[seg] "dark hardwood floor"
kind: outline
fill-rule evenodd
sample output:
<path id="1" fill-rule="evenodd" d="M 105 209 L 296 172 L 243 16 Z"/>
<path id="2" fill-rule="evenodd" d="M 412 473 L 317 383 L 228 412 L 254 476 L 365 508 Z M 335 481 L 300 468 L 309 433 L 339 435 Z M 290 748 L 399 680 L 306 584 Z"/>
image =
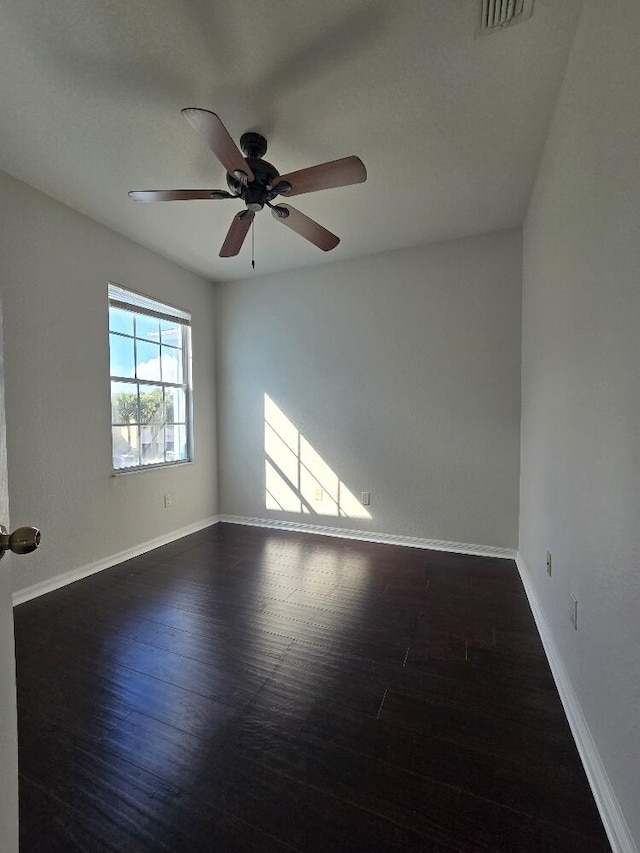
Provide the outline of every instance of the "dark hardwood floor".
<path id="1" fill-rule="evenodd" d="M 517 572 L 512 562 L 220 524 L 22 605 L 15 609 L 19 714 L 22 853 L 45 851 L 178 851 L 346 853 L 397 851 L 519 853 L 610 851 Z"/>

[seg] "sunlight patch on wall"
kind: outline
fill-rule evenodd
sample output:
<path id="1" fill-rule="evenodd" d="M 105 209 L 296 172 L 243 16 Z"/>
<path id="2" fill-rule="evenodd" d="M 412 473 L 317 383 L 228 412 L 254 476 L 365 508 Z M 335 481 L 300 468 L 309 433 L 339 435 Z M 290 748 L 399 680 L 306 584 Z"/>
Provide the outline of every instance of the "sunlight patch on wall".
<path id="1" fill-rule="evenodd" d="M 267 394 L 264 399 L 265 485 L 265 505 L 267 509 L 298 513 L 350 518 L 371 518 L 370 514 L 325 461 Z"/>

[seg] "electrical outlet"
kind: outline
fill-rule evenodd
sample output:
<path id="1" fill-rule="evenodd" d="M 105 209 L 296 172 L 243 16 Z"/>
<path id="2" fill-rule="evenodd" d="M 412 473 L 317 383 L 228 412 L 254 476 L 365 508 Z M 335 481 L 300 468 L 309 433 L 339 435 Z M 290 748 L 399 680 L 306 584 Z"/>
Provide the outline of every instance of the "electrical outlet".
<path id="1" fill-rule="evenodd" d="M 547 574 L 550 578 L 552 574 L 552 556 L 550 551 L 547 551 L 546 558 L 546 568 Z"/>
<path id="2" fill-rule="evenodd" d="M 164 504 L 165 508 L 169 508 L 172 507 L 172 496 L 169 492 L 164 495 Z"/>
<path id="3" fill-rule="evenodd" d="M 362 491 L 361 494 L 361 503 L 366 506 L 370 505 L 370 492 L 366 491 Z"/>
<path id="4" fill-rule="evenodd" d="M 570 596 L 570 601 L 569 618 L 574 630 L 578 631 L 578 602 L 576 597 L 572 593 Z"/>

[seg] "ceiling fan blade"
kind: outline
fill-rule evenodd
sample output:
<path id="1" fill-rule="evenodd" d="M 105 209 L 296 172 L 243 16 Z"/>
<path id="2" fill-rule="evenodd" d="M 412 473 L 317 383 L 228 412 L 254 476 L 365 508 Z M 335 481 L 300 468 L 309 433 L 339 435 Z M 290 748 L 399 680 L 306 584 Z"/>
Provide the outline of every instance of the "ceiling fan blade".
<path id="1" fill-rule="evenodd" d="M 254 175 L 245 160 L 240 150 L 217 115 L 210 111 L 197 108 L 184 108 L 181 112 L 190 124 L 205 140 L 211 150 L 230 174 L 240 173 L 247 176 L 249 182 L 254 181 Z"/>
<path id="2" fill-rule="evenodd" d="M 217 200 L 237 197 L 226 191 L 214 189 L 192 189 L 190 190 L 162 190 L 130 191 L 128 194 L 133 201 L 143 202 L 173 201 L 182 200 Z"/>
<path id="3" fill-rule="evenodd" d="M 281 176 L 274 181 L 275 186 L 285 181 L 291 184 L 291 190 L 284 193 L 287 197 L 319 190 L 345 186 L 366 181 L 367 175 L 366 169 L 363 163 L 356 155 L 351 156 L 304 169 Z"/>
<path id="4" fill-rule="evenodd" d="M 238 255 L 255 215 L 254 211 L 243 210 L 235 216 L 230 227 L 219 254 L 220 257 L 232 257 Z"/>
<path id="5" fill-rule="evenodd" d="M 272 210 L 272 215 L 281 222 L 289 227 L 301 236 L 308 240 L 319 248 L 324 251 L 329 251 L 335 248 L 340 242 L 340 238 L 333 234 L 313 220 L 289 205 L 279 205 Z M 288 215 L 284 218 L 277 210 L 288 210 Z"/>

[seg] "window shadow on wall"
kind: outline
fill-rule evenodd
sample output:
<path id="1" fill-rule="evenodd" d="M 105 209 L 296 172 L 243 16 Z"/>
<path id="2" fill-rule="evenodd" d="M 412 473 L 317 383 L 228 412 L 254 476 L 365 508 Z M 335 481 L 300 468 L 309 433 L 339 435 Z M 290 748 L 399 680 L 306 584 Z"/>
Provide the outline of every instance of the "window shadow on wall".
<path id="1" fill-rule="evenodd" d="M 371 518 L 370 514 L 308 441 L 269 396 L 265 392 L 264 399 L 265 496 L 265 505 L 267 509 L 297 513 L 349 518 Z"/>

